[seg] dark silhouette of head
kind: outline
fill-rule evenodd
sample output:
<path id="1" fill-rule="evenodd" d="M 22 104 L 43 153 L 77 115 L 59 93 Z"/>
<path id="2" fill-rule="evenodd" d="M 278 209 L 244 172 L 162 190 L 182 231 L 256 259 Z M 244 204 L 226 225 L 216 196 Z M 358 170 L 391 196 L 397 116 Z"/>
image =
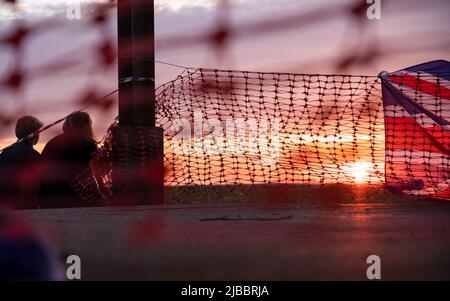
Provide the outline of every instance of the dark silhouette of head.
<path id="1" fill-rule="evenodd" d="M 18 120 L 16 124 L 15 131 L 16 137 L 20 140 L 37 131 L 43 126 L 43 123 L 35 117 L 31 116 L 24 116 L 19 119 Z M 26 140 L 26 142 L 31 143 L 29 144 L 34 145 L 38 142 L 39 138 L 39 134 L 35 135 L 31 138 Z"/>
<path id="2" fill-rule="evenodd" d="M 82 137 L 88 140 L 94 140 L 94 135 L 92 125 L 92 121 L 88 113 L 84 112 L 74 112 L 67 117 L 63 125 L 63 129 L 64 133 L 75 135 Z"/>

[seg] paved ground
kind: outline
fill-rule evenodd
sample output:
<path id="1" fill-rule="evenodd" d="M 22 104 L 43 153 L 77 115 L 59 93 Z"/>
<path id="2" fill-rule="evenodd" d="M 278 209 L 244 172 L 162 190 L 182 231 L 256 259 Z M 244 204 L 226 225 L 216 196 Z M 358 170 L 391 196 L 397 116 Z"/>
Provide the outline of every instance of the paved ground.
<path id="1" fill-rule="evenodd" d="M 26 212 L 39 228 L 44 231 L 63 256 L 75 254 L 82 258 L 82 279 L 186 280 L 364 280 L 366 273 L 366 258 L 372 254 L 380 255 L 382 263 L 382 279 L 389 280 L 450 279 L 450 203 L 436 202 L 402 202 L 394 205 L 383 203 L 337 205 L 327 203 L 278 206 L 234 205 L 176 206 L 158 207 L 53 209 Z"/>

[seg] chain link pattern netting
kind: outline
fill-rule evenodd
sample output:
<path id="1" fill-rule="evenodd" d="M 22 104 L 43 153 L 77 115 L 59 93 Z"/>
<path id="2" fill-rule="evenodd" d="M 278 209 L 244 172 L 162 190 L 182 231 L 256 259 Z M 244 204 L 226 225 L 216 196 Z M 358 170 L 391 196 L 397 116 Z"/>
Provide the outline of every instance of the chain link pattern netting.
<path id="1" fill-rule="evenodd" d="M 384 139 L 383 110 L 379 78 L 370 76 L 326 75 L 313 75 L 196 69 L 188 69 L 174 80 L 157 89 L 157 126 L 164 128 L 165 186 L 188 187 L 192 186 L 213 187 L 250 186 L 269 184 L 310 184 L 315 185 L 336 183 L 376 185 L 384 182 Z M 119 125 L 116 121 L 109 130 L 103 146 L 92 163 L 92 175 L 79 177 L 76 186 L 87 199 L 95 192 L 101 192 L 104 202 L 111 198 L 112 150 L 113 129 Z M 130 142 L 128 152 L 124 156 L 139 156 L 139 141 Z"/>

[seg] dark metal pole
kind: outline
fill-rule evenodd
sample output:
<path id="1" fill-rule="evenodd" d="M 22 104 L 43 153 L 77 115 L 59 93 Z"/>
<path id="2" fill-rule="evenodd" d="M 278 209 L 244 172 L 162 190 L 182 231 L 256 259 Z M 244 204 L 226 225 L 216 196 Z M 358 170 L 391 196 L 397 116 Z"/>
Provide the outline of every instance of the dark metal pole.
<path id="1" fill-rule="evenodd" d="M 113 146 L 113 190 L 115 203 L 129 205 L 154 204 L 164 204 L 163 130 L 156 127 L 155 93 L 154 4 L 154 0 L 120 0 L 118 4 L 118 53 L 119 97 L 119 125 L 114 133 Z"/>
<path id="2" fill-rule="evenodd" d="M 140 125 L 155 126 L 155 90 L 154 33 L 154 0 L 127 0 L 125 1 L 118 1 L 118 40 L 119 45 L 118 49 L 119 61 L 119 121 L 121 125 L 128 126 Z"/>

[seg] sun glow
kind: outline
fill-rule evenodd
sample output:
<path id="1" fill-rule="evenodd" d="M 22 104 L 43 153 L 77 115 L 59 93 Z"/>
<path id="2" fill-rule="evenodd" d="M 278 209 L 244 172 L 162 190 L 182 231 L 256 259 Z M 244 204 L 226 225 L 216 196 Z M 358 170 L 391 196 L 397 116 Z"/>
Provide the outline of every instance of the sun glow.
<path id="1" fill-rule="evenodd" d="M 370 162 L 353 162 L 355 163 L 351 163 L 347 164 L 342 168 L 344 172 L 345 173 L 350 177 L 352 177 L 355 183 L 365 183 L 369 181 L 370 177 L 374 170 L 374 165 Z"/>

